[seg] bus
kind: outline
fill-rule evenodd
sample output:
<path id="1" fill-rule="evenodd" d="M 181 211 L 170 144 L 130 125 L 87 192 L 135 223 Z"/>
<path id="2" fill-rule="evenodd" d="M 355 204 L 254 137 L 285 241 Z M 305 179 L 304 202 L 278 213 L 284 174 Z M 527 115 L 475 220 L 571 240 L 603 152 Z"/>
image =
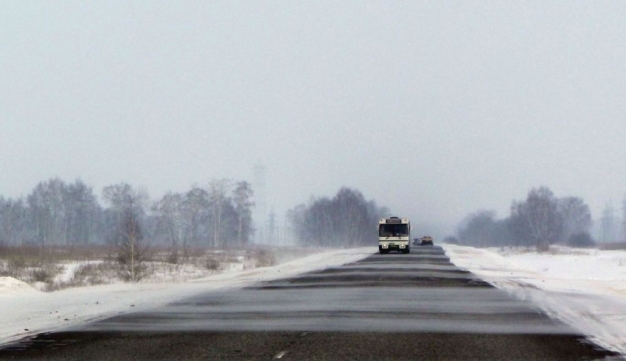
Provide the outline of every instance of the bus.
<path id="1" fill-rule="evenodd" d="M 389 218 L 384 218 L 379 220 L 378 230 L 379 234 L 379 250 L 380 254 L 385 254 L 393 250 L 404 253 L 410 253 L 410 234 L 411 228 L 409 219 L 396 217 L 391 217 Z"/>

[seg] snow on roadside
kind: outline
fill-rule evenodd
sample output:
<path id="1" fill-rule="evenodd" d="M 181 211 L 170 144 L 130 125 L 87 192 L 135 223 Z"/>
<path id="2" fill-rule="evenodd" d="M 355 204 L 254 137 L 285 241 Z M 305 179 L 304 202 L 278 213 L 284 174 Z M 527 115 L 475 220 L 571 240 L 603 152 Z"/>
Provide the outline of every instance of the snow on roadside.
<path id="1" fill-rule="evenodd" d="M 180 283 L 159 283 L 115 284 L 65 289 L 51 293 L 45 293 L 37 290 L 27 284 L 9 277 L 0 277 L 0 344 L 8 343 L 43 332 L 55 331 L 120 314 L 149 309 L 201 293 L 222 289 L 243 287 L 258 282 L 293 276 L 298 274 L 341 265 L 362 259 L 377 251 L 372 247 L 327 251 L 274 266 L 224 273 Z"/>
<path id="2" fill-rule="evenodd" d="M 66 264 L 61 265 L 62 269 L 62 272 L 58 274 L 54 277 L 53 284 L 58 285 L 68 284 L 72 282 L 75 277 L 78 270 L 82 267 L 90 265 L 94 265 L 103 263 L 103 261 L 85 261 L 83 262 L 73 262 Z"/>
<path id="3" fill-rule="evenodd" d="M 443 248 L 454 264 L 475 274 L 497 287 L 520 299 L 527 300 L 539 306 L 550 316 L 561 320 L 580 332 L 597 344 L 610 350 L 626 354 L 626 251 L 608 251 L 571 249 L 564 247 L 558 248 L 555 253 L 545 253 L 527 252 L 517 249 L 495 248 L 483 249 L 445 244 Z"/>
<path id="4" fill-rule="evenodd" d="M 35 294 L 39 292 L 36 289 L 26 283 L 11 277 L 0 277 L 0 295 L 10 296 L 14 296 L 28 294 Z"/>

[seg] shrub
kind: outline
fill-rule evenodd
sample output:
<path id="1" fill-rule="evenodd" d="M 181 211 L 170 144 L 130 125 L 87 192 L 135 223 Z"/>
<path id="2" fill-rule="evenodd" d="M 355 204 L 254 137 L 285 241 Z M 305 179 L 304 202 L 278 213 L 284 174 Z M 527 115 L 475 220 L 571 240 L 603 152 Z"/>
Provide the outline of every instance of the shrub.
<path id="1" fill-rule="evenodd" d="M 49 283 L 51 280 L 51 276 L 46 270 L 42 269 L 35 269 L 30 272 L 30 274 L 32 281 L 37 282 Z"/>
<path id="2" fill-rule="evenodd" d="M 624 242 L 617 242 L 613 243 L 602 243 L 598 244 L 599 248 L 603 250 L 626 250 L 626 243 Z"/>
<path id="3" fill-rule="evenodd" d="M 448 236 L 444 238 L 443 242 L 449 244 L 459 245 L 460 243 L 458 239 L 456 237 L 452 236 Z"/>
<path id="4" fill-rule="evenodd" d="M 172 252 L 168 254 L 167 259 L 167 263 L 174 264 L 178 264 L 179 262 L 179 253 L 175 250 L 172 251 Z"/>
<path id="5" fill-rule="evenodd" d="M 206 268 L 209 270 L 217 271 L 219 269 L 220 265 L 220 261 L 219 261 L 216 259 L 212 258 L 208 258 L 206 262 Z"/>
<path id="6" fill-rule="evenodd" d="M 259 249 L 254 256 L 254 257 L 256 261 L 256 267 L 268 267 L 276 265 L 277 263 L 274 253 L 269 250 L 263 249 Z"/>
<path id="7" fill-rule="evenodd" d="M 593 247 L 597 244 L 596 243 L 588 232 L 581 232 L 583 233 L 578 233 L 571 236 L 568 241 L 568 245 L 572 247 L 586 248 Z"/>
<path id="8" fill-rule="evenodd" d="M 118 271 L 114 264 L 104 262 L 100 263 L 90 263 L 82 265 L 76 270 L 73 281 L 79 285 L 95 285 L 107 283 L 107 279 L 112 279 Z"/>

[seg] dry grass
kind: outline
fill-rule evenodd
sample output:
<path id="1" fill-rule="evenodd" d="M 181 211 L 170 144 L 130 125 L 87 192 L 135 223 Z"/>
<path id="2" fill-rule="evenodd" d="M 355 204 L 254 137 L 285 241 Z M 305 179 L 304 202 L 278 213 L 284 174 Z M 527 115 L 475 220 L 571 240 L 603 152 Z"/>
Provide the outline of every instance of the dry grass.
<path id="1" fill-rule="evenodd" d="M 206 267 L 208 270 L 217 271 L 220 269 L 220 265 L 221 265 L 220 261 L 214 258 L 207 258 L 206 263 Z"/>
<path id="2" fill-rule="evenodd" d="M 120 267 L 115 260 L 113 248 L 108 246 L 38 247 L 29 246 L 9 247 L 0 247 L 0 276 L 9 276 L 30 284 L 44 291 L 54 291 L 72 287 L 80 287 L 123 282 L 119 274 Z M 198 247 L 174 250 L 168 247 L 151 247 L 149 258 L 146 262 L 147 277 L 141 282 L 179 282 L 194 278 L 205 277 L 215 273 L 272 266 L 321 252 L 323 249 L 288 247 L 275 248 L 255 245 L 245 248 L 213 249 Z"/>
<path id="3" fill-rule="evenodd" d="M 5 260 L 9 260 L 26 264 L 39 265 L 49 263 L 57 263 L 71 261 L 83 261 L 96 260 L 112 256 L 112 248 L 108 246 L 93 245 L 79 246 L 74 246 L 48 246 L 44 247 L 40 246 L 0 246 L 0 259 Z"/>
<path id="4" fill-rule="evenodd" d="M 42 247 L 23 246 L 21 247 L 0 247 L 0 276 L 9 276 L 36 286 L 45 291 L 53 291 L 68 288 L 122 282 L 119 276 L 119 266 L 115 260 L 112 247 L 102 246 Z M 283 261 L 299 258 L 317 252 L 312 250 L 292 249 L 276 249 L 268 247 L 256 247 L 232 249 L 217 249 L 197 248 L 175 251 L 167 247 L 160 248 L 151 248 L 147 271 L 146 282 L 175 282 L 193 278 L 202 277 L 219 272 L 274 266 L 279 263 L 279 258 Z M 75 267 L 73 276 L 71 270 L 68 274 L 68 267 Z"/>
<path id="5" fill-rule="evenodd" d="M 260 267 L 269 267 L 273 266 L 277 264 L 277 260 L 274 252 L 266 248 L 259 248 L 261 249 L 252 250 L 249 256 L 255 266 L 255 268 Z"/>
<path id="6" fill-rule="evenodd" d="M 594 248 L 592 247 L 583 247 L 579 248 L 568 246 L 550 246 L 546 254 L 555 255 L 584 255 L 589 254 L 589 250 Z"/>
<path id="7" fill-rule="evenodd" d="M 116 263 L 110 262 L 90 262 L 78 266 L 74 273 L 73 277 L 66 282 L 50 282 L 46 283 L 45 291 L 54 291 L 67 288 L 106 284 L 111 283 L 117 279 L 119 274 L 119 267 Z"/>
<path id="8" fill-rule="evenodd" d="M 599 243 L 598 242 L 597 247 L 602 250 L 626 250 L 626 242 L 617 242 L 615 243 Z"/>
<path id="9" fill-rule="evenodd" d="M 22 246 L 18 247 L 2 246 L 0 249 L 0 276 L 5 276 L 12 277 L 31 284 L 43 283 L 46 290 L 55 288 L 54 280 L 58 274 L 64 270 L 62 264 L 72 262 L 87 262 L 93 260 L 101 260 L 110 258 L 110 248 L 105 246 L 57 246 L 53 247 L 31 246 Z"/>

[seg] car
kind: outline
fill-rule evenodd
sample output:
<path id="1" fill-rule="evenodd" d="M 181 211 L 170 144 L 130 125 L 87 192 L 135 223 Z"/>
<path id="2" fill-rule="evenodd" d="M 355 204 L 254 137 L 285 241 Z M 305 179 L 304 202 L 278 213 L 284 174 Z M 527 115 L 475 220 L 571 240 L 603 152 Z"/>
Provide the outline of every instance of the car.
<path id="1" fill-rule="evenodd" d="M 425 236 L 421 238 L 421 245 L 424 246 L 428 245 L 433 246 L 433 238 L 430 236 Z"/>

